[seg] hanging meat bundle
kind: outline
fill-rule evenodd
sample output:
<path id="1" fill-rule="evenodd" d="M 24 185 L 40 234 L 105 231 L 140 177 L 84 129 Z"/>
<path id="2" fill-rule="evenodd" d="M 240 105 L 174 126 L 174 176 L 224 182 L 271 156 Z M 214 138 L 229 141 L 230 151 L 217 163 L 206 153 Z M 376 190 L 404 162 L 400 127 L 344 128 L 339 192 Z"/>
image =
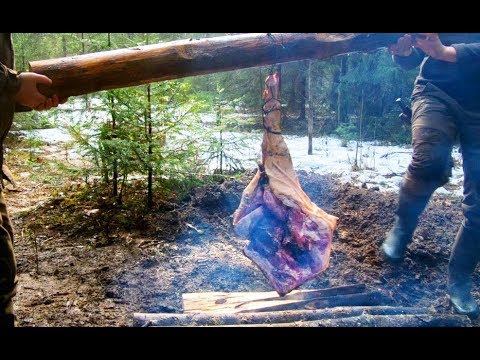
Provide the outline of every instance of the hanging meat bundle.
<path id="1" fill-rule="evenodd" d="M 264 93 L 263 119 L 264 131 L 262 145 L 262 159 L 257 172 L 247 187 L 244 189 L 240 205 L 234 214 L 233 224 L 237 234 L 250 240 L 244 249 L 244 254 L 259 267 L 279 294 L 283 296 L 328 268 L 333 232 L 337 225 L 338 218 L 325 212 L 314 204 L 300 186 L 287 145 L 281 133 L 281 105 L 278 98 L 279 92 L 279 77 L 276 73 L 267 77 Z"/>

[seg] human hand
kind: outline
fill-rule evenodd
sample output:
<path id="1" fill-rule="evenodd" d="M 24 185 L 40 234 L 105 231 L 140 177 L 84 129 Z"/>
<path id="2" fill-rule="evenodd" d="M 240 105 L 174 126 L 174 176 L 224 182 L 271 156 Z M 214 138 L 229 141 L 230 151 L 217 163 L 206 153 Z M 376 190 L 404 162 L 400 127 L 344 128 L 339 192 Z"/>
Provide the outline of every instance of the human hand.
<path id="1" fill-rule="evenodd" d="M 413 45 L 418 48 L 422 50 L 428 55 L 435 59 L 450 62 L 456 62 L 457 59 L 456 54 L 456 50 L 451 46 L 447 46 L 443 45 L 437 33 L 419 33 L 425 37 L 423 38 L 417 36 Z"/>
<path id="2" fill-rule="evenodd" d="M 44 110 L 48 110 L 66 102 L 69 98 L 59 98 L 56 94 L 49 98 L 48 98 L 39 92 L 37 88 L 37 84 L 51 85 L 52 81 L 47 76 L 31 72 L 23 72 L 18 75 L 20 82 L 20 88 L 15 97 L 15 101 L 21 105 L 23 105 L 39 111 Z"/>
<path id="3" fill-rule="evenodd" d="M 413 40 L 411 35 L 409 34 L 405 34 L 405 35 L 399 38 L 395 44 L 389 46 L 388 48 L 389 52 L 393 55 L 405 57 L 410 55 L 412 52 Z"/>

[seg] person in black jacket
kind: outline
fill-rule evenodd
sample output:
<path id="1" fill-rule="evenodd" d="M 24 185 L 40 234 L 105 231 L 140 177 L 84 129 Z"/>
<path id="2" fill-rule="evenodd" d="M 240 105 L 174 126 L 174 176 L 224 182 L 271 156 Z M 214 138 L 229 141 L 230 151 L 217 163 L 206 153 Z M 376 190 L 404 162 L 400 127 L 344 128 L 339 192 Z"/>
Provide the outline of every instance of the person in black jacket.
<path id="1" fill-rule="evenodd" d="M 420 66 L 420 71 L 415 81 L 412 97 L 412 137 L 413 155 L 400 187 L 398 205 L 394 224 L 380 248 L 385 261 L 398 262 L 403 260 L 406 249 L 418 224 L 419 218 L 434 191 L 448 182 L 452 169 L 451 152 L 455 141 L 459 141 L 463 160 L 464 180 L 464 196 L 462 204 L 463 220 L 455 239 L 449 260 L 447 292 L 451 303 L 457 312 L 475 318 L 480 314 L 479 307 L 472 295 L 472 275 L 480 258 L 480 43 L 443 45 L 437 33 L 424 33 L 417 37 L 407 34 L 400 38 L 397 43 L 389 47 L 395 63 L 407 70 Z"/>

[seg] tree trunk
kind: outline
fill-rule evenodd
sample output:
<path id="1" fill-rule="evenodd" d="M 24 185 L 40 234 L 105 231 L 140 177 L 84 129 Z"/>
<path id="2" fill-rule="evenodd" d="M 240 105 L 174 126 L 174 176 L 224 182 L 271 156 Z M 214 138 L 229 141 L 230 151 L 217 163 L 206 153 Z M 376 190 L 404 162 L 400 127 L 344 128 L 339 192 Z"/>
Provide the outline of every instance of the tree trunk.
<path id="1" fill-rule="evenodd" d="M 148 126 L 148 132 L 147 136 L 148 142 L 148 154 L 149 160 L 153 153 L 152 136 L 153 129 L 152 128 L 151 95 L 151 86 L 149 83 L 147 86 L 147 103 L 146 118 L 145 120 Z M 148 161 L 148 173 L 147 196 L 147 208 L 150 209 L 153 207 L 153 169 L 151 165 L 151 160 Z"/>
<path id="2" fill-rule="evenodd" d="M 63 56 L 66 57 L 67 55 L 67 43 L 65 35 L 63 33 L 62 38 L 62 44 Z"/>
<path id="3" fill-rule="evenodd" d="M 111 134 L 112 132 L 111 138 L 116 137 L 116 118 L 115 105 L 114 96 L 111 92 L 106 95 L 110 101 L 111 115 L 112 120 L 111 127 Z M 114 157 L 112 166 L 113 168 L 113 187 L 112 192 L 114 197 L 118 197 L 118 161 L 116 157 Z M 110 38 L 110 33 L 108 33 L 108 41 L 107 45 L 110 49 L 111 45 Z M 107 173 L 107 180 L 108 178 L 108 171 Z M 87 103 L 87 98 L 85 100 Z M 82 38 L 83 40 L 83 33 Z"/>
<path id="4" fill-rule="evenodd" d="M 348 60 L 347 56 L 341 56 L 340 59 L 339 81 L 339 85 L 337 93 L 338 94 L 337 101 L 337 127 L 343 123 L 345 123 L 347 118 L 346 113 L 347 105 L 346 107 L 344 92 L 340 85 L 340 81 L 342 77 L 346 75 L 347 71 L 347 60 Z"/>
<path id="5" fill-rule="evenodd" d="M 306 87 L 305 94 L 306 98 L 305 105 L 305 112 L 307 120 L 308 145 L 308 154 L 311 155 L 313 154 L 313 114 L 311 90 L 311 62 L 312 61 L 308 60 L 306 75 L 306 84 L 305 82 Z"/>
<path id="6" fill-rule="evenodd" d="M 152 120 L 151 92 L 151 86 L 149 83 L 147 86 L 147 101 L 146 118 L 145 120 L 148 127 L 147 131 L 148 147 L 148 156 L 149 160 L 148 164 L 148 173 L 147 196 L 147 208 L 150 209 L 153 207 L 153 169 L 151 165 L 151 159 L 153 152 L 152 135 L 153 131 Z M 149 35 L 147 32 L 146 37 L 146 44 L 149 45 Z"/>
<path id="7" fill-rule="evenodd" d="M 116 197 L 118 196 L 118 161 L 116 157 L 116 155 L 113 160 L 113 196 Z M 108 94 L 110 99 L 111 107 L 112 127 L 111 125 L 112 134 L 111 138 L 115 138 L 116 136 L 116 118 L 114 98 L 113 94 Z M 114 152 L 117 152 L 116 148 Z"/>
<path id="8" fill-rule="evenodd" d="M 297 94 L 296 97 L 300 101 L 299 108 L 299 113 L 297 121 L 305 121 L 306 117 L 306 100 L 307 96 L 306 92 L 307 82 L 307 75 L 309 62 L 308 60 L 301 63 L 300 71 L 297 78 L 298 84 L 294 89 L 294 93 Z"/>
<path id="9" fill-rule="evenodd" d="M 361 95 L 361 102 L 359 118 L 357 124 L 357 140 L 356 147 L 355 162 L 352 170 L 356 171 L 361 169 L 361 159 L 362 155 L 361 153 L 359 157 L 359 148 L 364 145 L 363 144 L 363 135 L 362 133 L 363 129 L 363 125 L 364 103 L 364 91 L 362 88 Z"/>
<path id="10" fill-rule="evenodd" d="M 85 40 L 84 33 L 81 33 L 81 42 L 82 54 L 85 54 Z M 85 105 L 85 109 L 88 110 L 89 106 L 88 96 L 86 93 L 84 96 Z"/>
<path id="11" fill-rule="evenodd" d="M 21 54 L 22 62 L 22 71 L 25 71 L 26 67 L 25 54 L 25 48 L 23 44 L 22 45 L 21 52 L 22 56 Z"/>
<path id="12" fill-rule="evenodd" d="M 85 54 L 85 42 L 84 33 L 81 33 L 81 42 L 82 54 Z"/>
<path id="13" fill-rule="evenodd" d="M 368 51 L 387 46 L 395 42 L 403 33 L 278 33 L 274 34 L 249 34 L 231 35 L 200 39 L 188 39 L 123 49 L 100 52 L 70 57 L 30 62 L 30 71 L 43 74 L 54 80 L 51 87 L 41 86 L 40 91 L 47 95 L 55 93 L 61 96 L 71 96 L 91 93 L 103 90 L 139 85 L 159 81 L 232 70 L 309 59 L 325 59 L 335 55 L 358 51 Z M 447 44 L 451 41 L 472 42 L 480 41 L 480 33 L 464 33 L 460 34 L 441 34 L 442 41 Z"/>
<path id="14" fill-rule="evenodd" d="M 222 173 L 223 175 L 223 165 L 224 151 L 223 132 L 222 128 L 223 108 L 222 100 L 220 98 L 218 101 L 216 116 L 216 124 L 219 128 L 220 129 L 219 134 L 219 148 L 220 150 L 218 154 L 217 169 L 221 175 Z"/>

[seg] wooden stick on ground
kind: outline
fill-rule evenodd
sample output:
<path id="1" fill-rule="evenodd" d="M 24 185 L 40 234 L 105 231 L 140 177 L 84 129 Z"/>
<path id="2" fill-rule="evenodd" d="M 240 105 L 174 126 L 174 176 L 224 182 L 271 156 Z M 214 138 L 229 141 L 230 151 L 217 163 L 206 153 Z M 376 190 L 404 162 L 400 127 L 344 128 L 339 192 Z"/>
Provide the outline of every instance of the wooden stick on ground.
<path id="1" fill-rule="evenodd" d="M 356 284 L 352 285 L 342 286 L 324 289 L 310 290 L 295 290 L 285 296 L 280 297 L 276 291 L 264 292 L 214 292 L 192 293 L 186 293 L 182 295 L 183 301 L 183 308 L 185 313 L 194 312 L 224 313 L 231 312 L 238 312 L 244 310 L 254 310 L 266 307 L 271 306 L 293 303 L 306 300 L 359 293 L 364 292 L 367 287 L 363 284 Z"/>
<path id="2" fill-rule="evenodd" d="M 238 313 L 226 313 L 222 314 L 202 313 L 159 313 L 155 314 L 141 313 L 135 313 L 133 317 L 134 326 L 208 326 L 231 325 L 254 324 L 267 324 L 290 323 L 300 321 L 307 321 L 344 318 L 358 316 L 365 314 L 370 314 L 374 316 L 397 315 L 408 315 L 427 314 L 430 312 L 425 308 L 380 306 L 354 306 L 352 307 L 340 307 L 317 310 L 274 311 L 270 312 Z"/>
<path id="3" fill-rule="evenodd" d="M 471 321 L 467 316 L 461 315 L 445 315 L 439 316 L 422 314 L 420 315 L 408 315 L 393 315 L 389 316 L 373 315 L 363 315 L 352 317 L 337 319 L 331 319 L 308 321 L 301 321 L 286 323 L 264 324 L 250 324 L 241 326 L 254 327 L 471 327 Z"/>
<path id="4" fill-rule="evenodd" d="M 383 293 L 379 291 L 372 291 L 363 293 L 332 296 L 331 297 L 317 298 L 307 300 L 275 305 L 271 306 L 267 306 L 253 310 L 242 310 L 241 313 L 268 311 L 278 311 L 302 309 L 317 309 L 341 306 L 354 306 L 377 305 L 388 304 L 392 302 L 392 299 L 387 296 Z"/>

